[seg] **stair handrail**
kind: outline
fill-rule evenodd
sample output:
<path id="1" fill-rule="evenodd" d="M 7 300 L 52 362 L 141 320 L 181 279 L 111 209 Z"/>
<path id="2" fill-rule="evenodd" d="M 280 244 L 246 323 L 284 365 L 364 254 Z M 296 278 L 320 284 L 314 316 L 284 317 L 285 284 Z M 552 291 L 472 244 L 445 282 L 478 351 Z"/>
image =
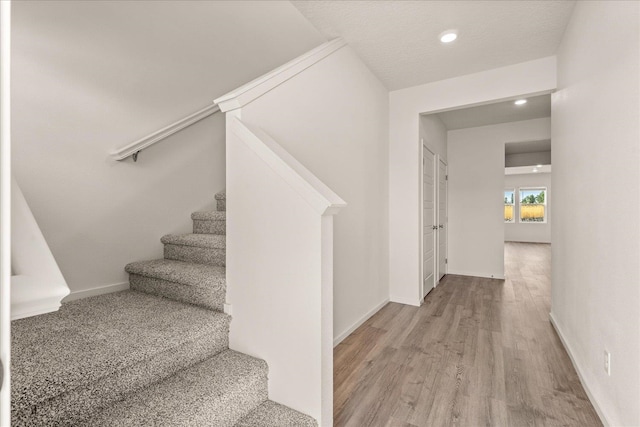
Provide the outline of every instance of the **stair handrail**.
<path id="1" fill-rule="evenodd" d="M 207 106 L 165 127 L 112 152 L 111 157 L 118 162 L 130 157 L 136 162 L 138 155 L 141 151 L 191 125 L 221 110 L 216 104 L 208 104 Z"/>

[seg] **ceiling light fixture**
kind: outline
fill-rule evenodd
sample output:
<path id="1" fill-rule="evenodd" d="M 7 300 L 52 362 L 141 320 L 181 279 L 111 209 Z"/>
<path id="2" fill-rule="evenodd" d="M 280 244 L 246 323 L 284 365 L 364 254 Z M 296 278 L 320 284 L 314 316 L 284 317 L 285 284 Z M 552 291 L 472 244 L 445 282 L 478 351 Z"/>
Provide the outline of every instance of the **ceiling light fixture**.
<path id="1" fill-rule="evenodd" d="M 515 101 L 514 104 L 518 106 L 523 105 L 527 103 L 527 100 L 525 99 L 519 99 Z"/>
<path id="2" fill-rule="evenodd" d="M 457 31 L 458 30 L 446 30 L 439 35 L 439 38 L 442 43 L 450 43 L 456 40 L 458 36 Z"/>
<path id="3" fill-rule="evenodd" d="M 536 165 L 537 168 L 540 168 L 544 165 L 541 164 Z"/>
<path id="4" fill-rule="evenodd" d="M 538 169 L 534 168 L 533 167 L 533 172 L 536 173 L 538 172 Z"/>

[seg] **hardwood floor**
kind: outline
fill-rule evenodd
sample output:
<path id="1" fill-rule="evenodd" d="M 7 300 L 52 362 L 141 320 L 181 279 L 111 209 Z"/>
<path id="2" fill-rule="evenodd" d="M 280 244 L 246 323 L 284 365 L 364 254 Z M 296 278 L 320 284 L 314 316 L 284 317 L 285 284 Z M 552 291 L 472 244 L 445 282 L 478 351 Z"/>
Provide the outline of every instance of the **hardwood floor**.
<path id="1" fill-rule="evenodd" d="M 583 389 L 568 356 L 549 321 L 550 299 L 550 244 L 507 243 L 505 247 L 506 281 L 449 275 L 427 296 L 421 308 L 389 303 L 334 349 L 334 426 L 422 427 L 427 426 L 602 426 Z"/>

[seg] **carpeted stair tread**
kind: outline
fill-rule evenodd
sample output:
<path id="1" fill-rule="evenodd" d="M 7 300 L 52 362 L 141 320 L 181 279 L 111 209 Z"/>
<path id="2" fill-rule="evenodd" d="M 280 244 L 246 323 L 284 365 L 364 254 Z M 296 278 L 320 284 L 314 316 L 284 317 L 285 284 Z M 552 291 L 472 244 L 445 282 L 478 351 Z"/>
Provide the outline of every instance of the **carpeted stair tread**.
<path id="1" fill-rule="evenodd" d="M 158 260 L 144 261 L 130 263 L 125 267 L 125 271 L 131 274 L 153 278 L 195 287 L 208 287 L 225 288 L 225 267 L 215 266 L 163 259 Z"/>
<path id="2" fill-rule="evenodd" d="M 12 389 L 12 425 L 66 425 L 75 417 L 86 415 L 148 385 L 164 379 L 178 371 L 227 349 L 230 317 L 225 314 L 134 291 L 123 291 L 65 303 L 58 312 L 12 321 Z"/>
<path id="3" fill-rule="evenodd" d="M 215 197 L 216 200 L 226 200 L 226 190 L 222 190 L 222 191 L 216 194 Z"/>
<path id="4" fill-rule="evenodd" d="M 267 400 L 260 405 L 237 423 L 235 427 L 282 427 L 286 426 L 295 427 L 317 427 L 317 422 L 309 416 L 294 410 L 290 408 L 272 401 Z"/>
<path id="5" fill-rule="evenodd" d="M 226 211 L 199 211 L 197 212 L 193 212 L 191 215 L 192 220 L 211 221 L 226 221 Z"/>
<path id="6" fill-rule="evenodd" d="M 267 364 L 263 361 L 228 349 L 216 356 L 183 370 L 159 383 L 154 384 L 142 391 L 131 395 L 88 420 L 84 424 L 92 426 L 190 426 L 196 427 L 207 426 L 225 427 L 233 426 L 244 416 L 267 398 Z"/>
<path id="7" fill-rule="evenodd" d="M 161 243 L 166 244 L 195 247 L 202 248 L 225 249 L 226 245 L 226 235 L 204 234 L 191 234 L 176 235 L 172 234 L 166 235 L 161 238 Z"/>

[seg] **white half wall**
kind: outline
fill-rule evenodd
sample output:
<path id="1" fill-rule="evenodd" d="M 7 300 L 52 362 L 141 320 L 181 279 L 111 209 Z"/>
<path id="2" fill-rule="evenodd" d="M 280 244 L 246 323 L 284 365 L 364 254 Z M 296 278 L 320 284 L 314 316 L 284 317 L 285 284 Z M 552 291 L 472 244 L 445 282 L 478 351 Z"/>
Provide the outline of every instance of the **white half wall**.
<path id="1" fill-rule="evenodd" d="M 11 189 L 11 268 L 12 272 L 11 283 L 11 319 L 13 320 L 55 311 L 59 309 L 62 299 L 69 294 L 69 289 L 65 280 L 23 195 L 18 183 L 13 179 Z"/>
<path id="2" fill-rule="evenodd" d="M 229 198 L 227 224 L 227 299 L 233 318 L 230 331 L 229 348 L 264 359 L 269 367 L 269 398 L 314 417 L 322 427 L 331 425 L 333 418 L 333 335 L 332 324 L 333 286 L 333 216 L 345 205 L 343 201 L 300 164 L 275 141 L 258 129 L 249 129 L 237 118 L 242 112 L 238 109 L 227 114 L 227 177 Z"/>
<path id="3" fill-rule="evenodd" d="M 558 92 L 552 95 L 553 145 L 553 188 L 552 315 L 589 395 L 605 424 L 613 426 L 640 426 L 640 167 L 640 2 L 595 1 L 577 3 L 558 52 Z M 611 353 L 611 376 L 604 371 L 604 350 Z"/>
<path id="4" fill-rule="evenodd" d="M 527 174 L 504 175 L 504 189 L 515 189 L 516 218 L 514 223 L 504 223 L 504 241 L 517 242 L 551 243 L 551 211 L 553 208 L 553 192 L 551 188 L 552 173 L 533 173 Z M 546 198 L 546 223 L 523 223 L 519 222 L 519 188 L 525 188 L 527 187 L 544 187 L 547 189 Z"/>
<path id="5" fill-rule="evenodd" d="M 387 181 L 388 91 L 357 56 L 349 46 L 341 48 L 242 108 L 242 122 L 261 128 L 344 200 L 348 203 L 334 219 L 334 337 L 342 336 L 372 310 L 388 299 L 387 246 Z"/>
<path id="6" fill-rule="evenodd" d="M 13 171 L 74 296 L 98 289 L 120 289 L 128 279 L 123 267 L 131 261 L 162 257 L 161 235 L 168 233 L 182 233 L 191 231 L 190 212 L 214 207 L 214 194 L 225 187 L 224 115 L 215 114 L 140 153 L 138 161 L 117 162 L 108 157 L 112 150 L 130 143 L 210 104 L 215 97 L 244 83 L 322 43 L 323 39 L 289 2 L 111 2 L 31 1 L 13 3 Z"/>
<path id="7" fill-rule="evenodd" d="M 506 142 L 520 142 L 550 138 L 550 118 L 530 120 L 449 131 L 448 136 L 449 191 L 448 272 L 452 274 L 494 278 L 504 278 L 504 222 L 503 218 L 504 162 L 504 147 Z"/>
<path id="8" fill-rule="evenodd" d="M 391 301 L 420 303 L 418 296 L 420 259 L 419 237 L 420 233 L 419 184 L 420 180 L 419 117 L 421 113 L 430 113 L 510 99 L 520 96 L 547 93 L 556 88 L 556 60 L 554 56 L 537 60 L 394 91 L 389 94 L 390 106 L 389 141 L 389 275 L 390 297 Z M 449 264 L 453 260 L 450 253 Z"/>

